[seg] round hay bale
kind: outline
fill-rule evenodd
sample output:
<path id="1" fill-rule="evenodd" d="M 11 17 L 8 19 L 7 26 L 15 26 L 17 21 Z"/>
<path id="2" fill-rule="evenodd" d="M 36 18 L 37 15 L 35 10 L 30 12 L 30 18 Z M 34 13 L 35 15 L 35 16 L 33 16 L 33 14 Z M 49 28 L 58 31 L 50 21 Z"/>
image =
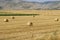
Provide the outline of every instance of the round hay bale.
<path id="1" fill-rule="evenodd" d="M 8 19 L 4 19 L 4 22 L 8 22 L 9 20 Z"/>
<path id="2" fill-rule="evenodd" d="M 59 21 L 59 19 L 57 18 L 53 19 L 56 21 Z"/>
<path id="3" fill-rule="evenodd" d="M 15 17 L 13 16 L 10 17 L 13 19 L 15 19 Z"/>
<path id="4" fill-rule="evenodd" d="M 35 17 L 35 15 L 32 16 Z"/>
<path id="5" fill-rule="evenodd" d="M 32 22 L 28 22 L 27 25 L 29 26 L 33 26 L 33 23 Z"/>

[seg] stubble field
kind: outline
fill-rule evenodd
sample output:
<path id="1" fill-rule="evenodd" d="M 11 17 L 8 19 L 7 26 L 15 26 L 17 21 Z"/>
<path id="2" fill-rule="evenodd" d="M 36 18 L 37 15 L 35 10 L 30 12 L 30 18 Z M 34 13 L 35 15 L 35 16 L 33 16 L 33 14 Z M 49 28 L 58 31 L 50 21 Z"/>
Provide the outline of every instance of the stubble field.
<path id="1" fill-rule="evenodd" d="M 21 13 L 26 14 L 40 14 L 34 17 L 32 16 L 15 16 L 14 15 L 15 19 L 12 19 L 11 16 L 0 16 L 0 40 L 60 40 L 60 20 L 58 21 L 53 20 L 56 18 L 60 19 L 60 10 L 18 10 L 20 11 L 16 10 L 12 11 L 14 10 L 8 10 L 4 11 L 0 10 L 0 12 L 1 12 L 10 13 L 8 12 L 14 13 L 20 14 L 19 13 L 23 14 Z M 29 22 L 33 22 L 33 26 L 28 26 L 27 23 Z M 5 17 L 6 18 L 9 19 L 9 22 L 4 22 Z"/>

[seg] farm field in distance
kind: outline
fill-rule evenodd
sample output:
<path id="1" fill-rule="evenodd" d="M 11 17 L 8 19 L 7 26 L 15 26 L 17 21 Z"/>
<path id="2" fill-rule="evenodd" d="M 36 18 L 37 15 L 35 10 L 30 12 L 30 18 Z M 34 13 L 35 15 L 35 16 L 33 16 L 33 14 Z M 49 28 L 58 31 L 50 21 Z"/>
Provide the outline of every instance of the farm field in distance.
<path id="1" fill-rule="evenodd" d="M 60 15 L 60 10 L 0 10 L 0 15 L 2 12 L 2 14 L 6 13 L 4 14 L 11 14 L 9 13 L 16 14 L 38 14 L 40 15 L 35 15 L 35 17 L 31 16 L 22 16 L 24 15 L 20 16 L 15 16 L 14 15 L 15 19 L 12 19 L 11 16 L 0 16 L 0 40 L 60 40 Z M 33 22 L 33 26 L 28 26 L 27 23 L 29 22 Z M 6 18 L 10 21 L 8 22 L 4 22 L 4 18 L 5 20 Z M 57 21 L 53 20 L 56 18 L 58 18 L 59 20 Z"/>

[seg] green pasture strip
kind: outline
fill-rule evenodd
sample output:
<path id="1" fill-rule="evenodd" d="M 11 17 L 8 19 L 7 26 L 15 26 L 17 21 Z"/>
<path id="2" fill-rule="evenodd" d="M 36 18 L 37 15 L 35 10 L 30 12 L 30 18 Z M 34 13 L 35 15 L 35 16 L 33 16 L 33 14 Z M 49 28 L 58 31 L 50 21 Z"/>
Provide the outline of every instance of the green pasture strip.
<path id="1" fill-rule="evenodd" d="M 11 14 L 7 13 L 9 14 L 4 13 L 0 13 L 0 16 L 35 16 L 40 14 L 15 14 L 11 13 L 13 14 L 9 13 Z"/>

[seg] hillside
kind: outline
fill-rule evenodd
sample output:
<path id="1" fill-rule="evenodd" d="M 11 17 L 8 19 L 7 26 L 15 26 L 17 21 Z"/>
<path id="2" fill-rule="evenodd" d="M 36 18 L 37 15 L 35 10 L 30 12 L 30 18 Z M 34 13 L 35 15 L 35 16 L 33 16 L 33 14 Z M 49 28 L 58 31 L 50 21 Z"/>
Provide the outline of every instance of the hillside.
<path id="1" fill-rule="evenodd" d="M 0 0 L 0 9 L 5 9 L 5 10 L 9 9 L 13 9 L 14 11 L 14 9 L 18 10 L 23 9 L 31 9 L 29 10 L 33 9 L 37 10 L 44 9 L 51 9 L 49 10 L 53 9 L 57 9 L 55 10 L 60 9 L 60 1 L 53 1 L 41 2 L 31 2 L 20 0 Z"/>

